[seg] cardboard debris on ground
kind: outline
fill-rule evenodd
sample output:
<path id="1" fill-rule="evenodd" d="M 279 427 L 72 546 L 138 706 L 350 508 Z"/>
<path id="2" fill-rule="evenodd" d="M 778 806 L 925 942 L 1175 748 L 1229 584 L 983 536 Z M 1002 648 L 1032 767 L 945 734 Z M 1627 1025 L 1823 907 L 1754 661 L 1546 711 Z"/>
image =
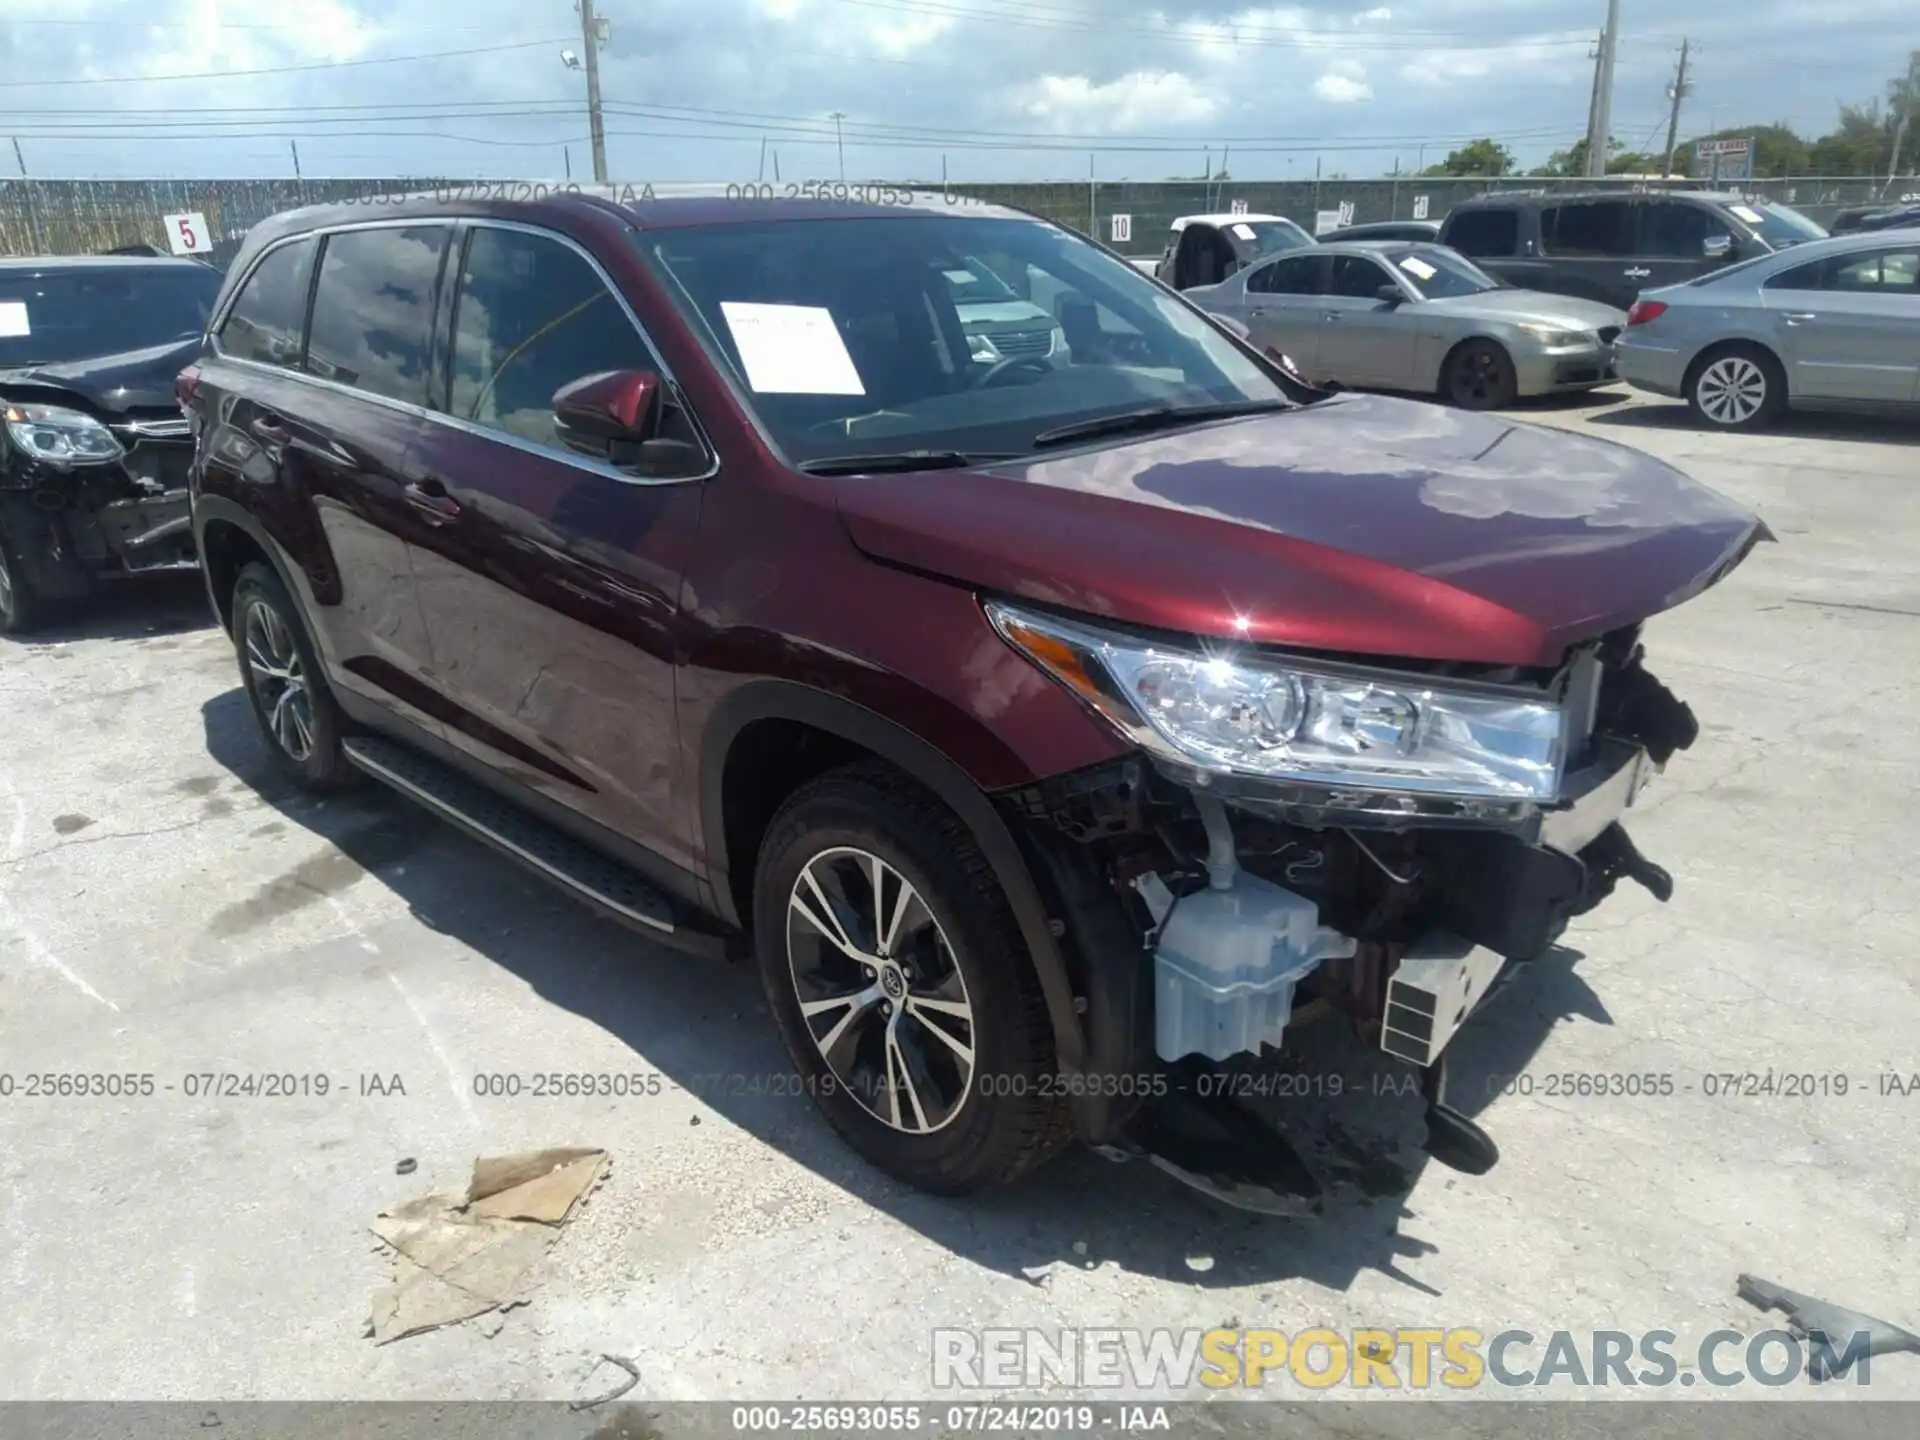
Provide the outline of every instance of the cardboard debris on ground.
<path id="1" fill-rule="evenodd" d="M 527 1302 L 534 1268 L 608 1168 L 608 1153 L 601 1149 L 559 1148 L 477 1160 L 465 1200 L 438 1191 L 419 1196 L 380 1214 L 370 1228 L 394 1255 L 394 1281 L 374 1296 L 371 1320 L 374 1343 L 383 1344 Z"/>

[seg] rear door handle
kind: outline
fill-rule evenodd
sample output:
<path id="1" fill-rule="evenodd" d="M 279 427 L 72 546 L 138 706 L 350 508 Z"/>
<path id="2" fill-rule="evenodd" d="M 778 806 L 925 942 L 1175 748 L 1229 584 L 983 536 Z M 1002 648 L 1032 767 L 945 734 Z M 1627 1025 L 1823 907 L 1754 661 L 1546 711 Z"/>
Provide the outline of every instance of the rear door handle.
<path id="1" fill-rule="evenodd" d="M 1337 321 L 1341 319 L 1341 312 L 1323 312 L 1322 319 L 1329 321 Z"/>
<path id="2" fill-rule="evenodd" d="M 443 482 L 436 478 L 428 477 L 420 481 L 411 482 L 405 486 L 403 493 L 408 504 L 433 524 L 444 524 L 458 517 L 462 509 L 448 492 Z"/>
<path id="3" fill-rule="evenodd" d="M 1649 277 L 1652 272 L 1648 268 L 1637 267 L 1624 270 L 1625 278 L 1640 279 Z"/>
<path id="4" fill-rule="evenodd" d="M 1783 317 L 1788 325 L 1798 325 L 1813 322 L 1818 318 L 1816 314 L 1811 312 L 1790 312 L 1783 315 Z"/>

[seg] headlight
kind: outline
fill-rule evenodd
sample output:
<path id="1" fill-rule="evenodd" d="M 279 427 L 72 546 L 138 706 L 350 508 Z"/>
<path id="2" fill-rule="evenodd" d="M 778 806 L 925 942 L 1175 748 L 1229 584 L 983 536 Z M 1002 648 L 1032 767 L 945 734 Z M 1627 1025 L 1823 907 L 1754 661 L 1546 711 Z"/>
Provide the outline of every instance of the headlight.
<path id="1" fill-rule="evenodd" d="M 1433 683 L 1421 676 L 1274 658 L 1253 652 L 1208 654 L 1200 645 L 1167 645 L 990 601 L 986 610 L 999 633 L 1144 746 L 1189 771 L 1439 799 L 1546 803 L 1558 797 L 1565 755 L 1563 711 L 1550 699 L 1507 687 Z"/>
<path id="2" fill-rule="evenodd" d="M 968 336 L 970 355 L 975 362 L 988 363 L 995 362 L 1003 358 L 1002 353 L 990 338 L 980 333 Z"/>
<path id="3" fill-rule="evenodd" d="M 1549 325 L 1529 322 L 1520 322 L 1518 328 L 1532 335 L 1548 348 L 1561 348 L 1579 346 L 1592 346 L 1599 344 L 1597 335 L 1591 331 L 1570 330 Z"/>
<path id="4" fill-rule="evenodd" d="M 80 411 L 55 406 L 10 404 L 4 408 L 7 432 L 14 445 L 31 458 L 61 466 L 104 464 L 120 459 L 126 453 L 114 435 L 100 421 Z"/>

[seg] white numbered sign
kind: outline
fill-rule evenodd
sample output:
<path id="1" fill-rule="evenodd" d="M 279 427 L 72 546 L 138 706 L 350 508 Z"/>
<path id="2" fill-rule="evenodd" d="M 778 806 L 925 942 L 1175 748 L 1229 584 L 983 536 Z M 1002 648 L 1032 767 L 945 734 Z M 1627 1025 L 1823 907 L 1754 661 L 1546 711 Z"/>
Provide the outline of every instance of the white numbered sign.
<path id="1" fill-rule="evenodd" d="M 1131 239 L 1131 215 L 1117 213 L 1111 216 L 1111 243 L 1129 243 Z"/>
<path id="2" fill-rule="evenodd" d="M 1419 195 L 1414 198 L 1413 207 L 1413 219 L 1418 220 L 1427 220 L 1429 212 L 1429 197 L 1425 195 Z"/>
<path id="3" fill-rule="evenodd" d="M 204 215 L 198 211 L 164 216 L 163 221 L 171 253 L 178 255 L 196 255 L 208 253 L 213 248 L 209 230 Z"/>
<path id="4" fill-rule="evenodd" d="M 1235 216 L 1249 214 L 1249 203 L 1245 200 L 1235 200 L 1230 203 L 1230 213 Z"/>
<path id="5" fill-rule="evenodd" d="M 1350 201 L 1343 201 L 1338 204 L 1338 217 L 1339 225 L 1344 228 L 1351 225 L 1354 220 L 1355 210 L 1354 203 Z"/>

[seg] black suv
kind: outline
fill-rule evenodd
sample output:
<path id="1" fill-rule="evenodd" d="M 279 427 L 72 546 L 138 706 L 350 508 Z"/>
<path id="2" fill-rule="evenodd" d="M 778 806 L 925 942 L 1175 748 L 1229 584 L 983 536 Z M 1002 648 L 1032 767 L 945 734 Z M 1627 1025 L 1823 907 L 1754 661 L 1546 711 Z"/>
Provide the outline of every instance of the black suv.
<path id="1" fill-rule="evenodd" d="M 1713 192 L 1505 193 L 1468 200 L 1452 210 L 1441 227 L 1440 242 L 1474 259 L 1485 270 L 1515 287 L 1590 298 L 1625 311 L 1641 292 L 1694 279 L 1725 264 L 1826 236 L 1825 230 L 1798 212 L 1777 203 Z"/>
<path id="2" fill-rule="evenodd" d="M 84 597 L 101 578 L 197 568 L 187 485 L 194 444 L 173 387 L 178 371 L 194 357 L 223 278 L 219 271 L 189 260 L 122 256 L 0 260 L 0 579 L 0 634 L 29 629 L 52 602 Z"/>

